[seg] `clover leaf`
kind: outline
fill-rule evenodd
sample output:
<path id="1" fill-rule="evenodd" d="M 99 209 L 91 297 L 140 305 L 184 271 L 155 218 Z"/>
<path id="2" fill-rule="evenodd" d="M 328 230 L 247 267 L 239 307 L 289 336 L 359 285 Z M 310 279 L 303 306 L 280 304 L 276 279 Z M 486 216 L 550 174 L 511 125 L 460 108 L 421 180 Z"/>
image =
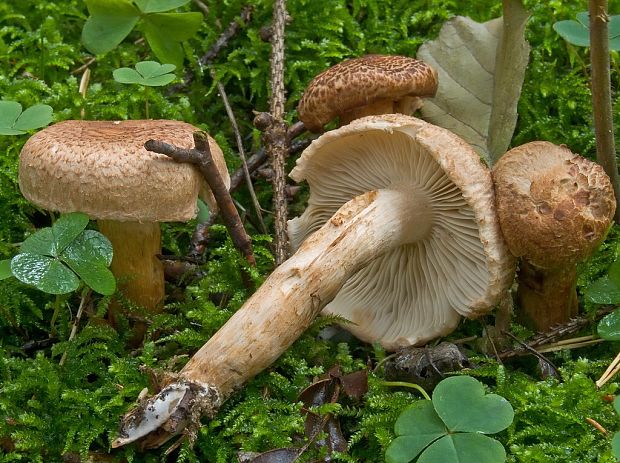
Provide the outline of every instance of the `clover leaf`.
<path id="1" fill-rule="evenodd" d="M 170 72 L 175 70 L 176 66 L 172 64 L 163 64 L 153 61 L 143 61 L 137 63 L 134 69 L 125 67 L 117 69 L 113 71 L 113 77 L 117 82 L 125 84 L 137 84 L 147 86 L 163 86 L 169 84 L 176 76 Z"/>
<path id="2" fill-rule="evenodd" d="M 620 304 L 620 260 L 617 260 L 612 263 L 607 272 L 607 274 L 587 286 L 585 290 L 585 297 L 591 302 L 599 304 Z"/>
<path id="3" fill-rule="evenodd" d="M 203 17 L 201 13 L 195 12 L 178 13 L 174 12 L 165 12 L 189 3 L 192 0 L 126 0 L 85 0 L 90 16 L 87 20 L 82 31 L 82 40 L 86 48 L 94 54 L 102 54 L 112 50 L 122 42 L 136 26 L 144 33 L 147 42 L 155 55 L 160 61 L 172 63 L 179 67 L 183 64 L 184 53 L 180 43 L 193 37 L 202 24 Z"/>
<path id="4" fill-rule="evenodd" d="M 22 106 L 18 102 L 12 101 L 0 101 L 0 135 L 18 135 L 23 134 L 30 130 L 46 126 L 52 121 L 53 110 L 50 106 L 42 104 L 34 105 L 22 112 Z"/>
<path id="5" fill-rule="evenodd" d="M 553 27 L 556 32 L 567 41 L 572 44 L 577 46 L 590 47 L 590 41 L 589 16 L 588 12 L 581 12 L 576 15 L 576 20 L 565 20 L 556 22 Z M 614 15 L 609 17 L 608 26 L 609 50 L 620 50 L 620 15 Z"/>
<path id="6" fill-rule="evenodd" d="M 114 277 L 108 268 L 112 259 L 112 247 L 108 239 L 100 233 L 92 230 L 85 230 L 89 220 L 84 213 L 72 213 L 61 216 L 52 227 L 44 228 L 36 232 L 23 242 L 19 253 L 10 262 L 10 273 L 23 282 L 51 294 L 63 294 L 76 290 L 82 281 L 99 294 L 109 295 L 114 293 L 116 286 Z M 6 275 L 6 260 L 0 263 L 0 279 Z"/>
<path id="7" fill-rule="evenodd" d="M 600 337 L 606 340 L 611 341 L 620 341 L 620 309 L 617 309 L 612 312 L 606 315 L 598 324 L 597 331 Z"/>
<path id="8" fill-rule="evenodd" d="M 396 437 L 389 446 L 386 452 L 386 463 L 408 463 L 417 458 L 417 463 L 430 463 L 439 461 L 447 463 L 499 463 L 505 461 L 506 455 L 503 446 L 497 441 L 485 435 L 498 432 L 508 427 L 514 418 L 514 412 L 510 403 L 502 397 L 495 394 L 485 394 L 483 385 L 475 379 L 467 376 L 458 376 L 448 378 L 439 383 L 433 392 L 432 401 L 421 401 L 402 412 L 395 424 Z"/>

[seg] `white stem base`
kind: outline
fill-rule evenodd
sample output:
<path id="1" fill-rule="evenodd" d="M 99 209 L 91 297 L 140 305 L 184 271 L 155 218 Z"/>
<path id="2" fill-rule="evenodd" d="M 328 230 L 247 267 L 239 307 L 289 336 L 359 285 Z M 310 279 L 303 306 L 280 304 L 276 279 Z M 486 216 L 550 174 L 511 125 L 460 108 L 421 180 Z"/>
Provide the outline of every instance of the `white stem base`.
<path id="1" fill-rule="evenodd" d="M 372 191 L 359 196 L 346 203 L 324 226 L 307 239 L 293 256 L 274 271 L 266 281 L 212 338 L 196 353 L 179 374 L 179 383 L 197 384 L 209 390 L 215 390 L 218 400 L 226 398 L 237 388 L 271 364 L 298 338 L 353 274 L 372 260 L 395 247 L 422 239 L 430 232 L 432 222 L 426 200 L 410 188 Z M 121 437 L 116 442 L 123 445 L 142 437 L 153 430 L 152 421 L 147 427 L 137 428 L 135 423 L 146 422 L 147 410 L 162 401 L 161 396 L 156 396 L 140 407 L 144 410 L 140 420 L 136 420 L 136 409 L 127 415 L 121 424 Z M 178 402 L 175 394 L 168 394 L 169 399 Z M 183 429 L 171 429 L 166 430 L 175 434 Z M 175 390 L 174 383 L 167 387 Z M 177 405 L 170 402 L 171 410 Z"/>

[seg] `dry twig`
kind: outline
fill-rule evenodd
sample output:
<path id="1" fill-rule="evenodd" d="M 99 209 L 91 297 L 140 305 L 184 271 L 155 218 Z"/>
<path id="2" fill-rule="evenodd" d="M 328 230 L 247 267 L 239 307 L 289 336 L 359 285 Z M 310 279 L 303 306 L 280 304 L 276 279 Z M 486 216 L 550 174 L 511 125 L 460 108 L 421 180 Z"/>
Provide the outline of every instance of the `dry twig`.
<path id="1" fill-rule="evenodd" d="M 246 232 L 230 195 L 211 157 L 206 132 L 194 132 L 195 149 L 183 149 L 170 144 L 154 140 L 147 141 L 144 146 L 147 150 L 166 155 L 178 162 L 187 162 L 197 166 L 205 178 L 217 202 L 224 222 L 236 247 L 242 252 L 248 262 L 254 266 L 255 262 L 250 239 Z"/>
<path id="2" fill-rule="evenodd" d="M 240 158 L 242 162 L 242 169 L 248 190 L 250 194 L 252 201 L 260 226 L 261 231 L 264 235 L 268 233 L 262 217 L 261 208 L 255 193 L 249 171 L 242 139 L 234 113 L 230 104 L 223 84 L 218 80 L 216 80 L 216 84 L 220 95 L 224 104 L 226 111 L 232 126 Z M 213 71 L 210 72 L 215 81 L 216 77 Z"/>
<path id="3" fill-rule="evenodd" d="M 242 26 L 250 21 L 253 8 L 251 5 L 246 5 L 241 11 L 239 18 L 231 22 L 218 38 L 211 48 L 197 61 L 201 69 L 211 63 L 223 49 L 227 46 L 229 42 L 238 32 Z M 168 94 L 172 94 L 177 92 L 191 83 L 196 76 L 193 70 L 188 69 L 184 76 L 183 82 L 169 87 L 168 90 Z"/>
<path id="4" fill-rule="evenodd" d="M 283 119 L 284 113 L 284 31 L 286 19 L 286 0 L 274 0 L 272 45 L 271 62 L 271 95 L 270 112 L 271 120 L 264 135 L 266 150 L 271 160 L 274 173 L 273 185 L 275 224 L 275 254 L 276 266 L 285 261 L 288 255 L 287 216 L 287 201 L 285 189 L 286 183 L 285 161 L 288 153 L 288 128 L 286 123 Z"/>

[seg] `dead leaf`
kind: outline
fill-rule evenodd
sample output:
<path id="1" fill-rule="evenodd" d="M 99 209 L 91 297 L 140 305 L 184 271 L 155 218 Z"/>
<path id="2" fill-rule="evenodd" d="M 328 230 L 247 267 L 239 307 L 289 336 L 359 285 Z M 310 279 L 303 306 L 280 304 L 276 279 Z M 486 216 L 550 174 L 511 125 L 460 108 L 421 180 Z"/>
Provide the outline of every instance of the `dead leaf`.
<path id="1" fill-rule="evenodd" d="M 368 392 L 368 370 L 360 370 L 340 377 L 340 379 L 344 392 L 350 397 L 357 400 L 361 399 L 366 392 Z"/>
<path id="2" fill-rule="evenodd" d="M 292 448 L 284 448 L 272 450 L 262 453 L 250 460 L 244 460 L 250 463 L 292 463 L 296 461 L 300 454 L 300 449 Z"/>
<path id="3" fill-rule="evenodd" d="M 490 165 L 504 153 L 510 143 L 517 119 L 517 107 L 529 54 L 529 46 L 524 38 L 524 29 L 528 16 L 519 0 L 504 0 L 505 22 L 500 17 L 481 24 L 466 17 L 458 16 L 444 23 L 437 39 L 423 44 L 418 51 L 417 57 L 427 62 L 438 70 L 439 85 L 436 97 L 426 100 L 421 112 L 427 121 L 451 130 L 471 144 L 486 162 Z"/>

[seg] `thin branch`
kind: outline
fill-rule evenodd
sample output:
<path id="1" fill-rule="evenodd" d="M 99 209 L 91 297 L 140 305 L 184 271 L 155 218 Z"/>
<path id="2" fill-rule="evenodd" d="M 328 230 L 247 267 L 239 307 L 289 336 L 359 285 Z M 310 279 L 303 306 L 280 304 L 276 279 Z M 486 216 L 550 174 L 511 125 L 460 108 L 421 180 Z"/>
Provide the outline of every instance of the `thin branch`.
<path id="1" fill-rule="evenodd" d="M 78 310 L 75 317 L 68 341 L 72 341 L 76 334 L 78 326 L 82 316 L 83 310 L 88 300 L 92 291 L 90 288 L 84 292 L 82 296 Z M 65 363 L 67 355 L 66 349 L 60 360 L 59 364 L 61 367 Z"/>
<path id="2" fill-rule="evenodd" d="M 218 38 L 211 48 L 197 61 L 201 69 L 211 63 L 223 49 L 227 46 L 229 42 L 238 32 L 242 26 L 250 21 L 253 10 L 253 6 L 247 4 L 241 11 L 239 17 L 231 22 Z M 184 76 L 184 82 L 168 87 L 167 93 L 170 94 L 176 93 L 188 85 L 194 80 L 196 76 L 193 70 L 188 69 Z"/>
<path id="3" fill-rule="evenodd" d="M 599 320 L 615 308 L 608 306 L 600 309 L 593 316 L 589 314 L 573 318 L 566 323 L 557 325 L 553 327 L 549 330 L 543 333 L 539 333 L 527 341 L 527 347 L 534 348 L 544 345 L 550 344 L 565 336 L 575 333 L 587 326 Z M 500 357 L 504 359 L 527 354 L 527 348 L 521 347 L 500 352 Z"/>
<path id="4" fill-rule="evenodd" d="M 81 73 L 83 71 L 96 61 L 96 57 L 91 57 L 87 62 L 75 69 L 70 72 L 73 75 Z"/>
<path id="5" fill-rule="evenodd" d="M 260 205 L 255 193 L 248 168 L 242 139 L 234 113 L 230 104 L 223 84 L 215 78 L 215 74 L 211 69 L 211 74 L 216 83 L 218 90 L 223 102 L 233 130 L 238 150 L 242 163 L 242 168 L 247 187 L 251 197 L 252 201 L 260 226 L 261 232 L 266 235 L 268 232 L 263 219 Z"/>
<path id="6" fill-rule="evenodd" d="M 597 161 L 604 169 L 611 180 L 615 193 L 617 205 L 615 215 L 616 222 L 620 224 L 620 186 L 618 175 L 613 127 L 613 118 L 611 97 L 610 64 L 608 30 L 609 17 L 607 13 L 608 0 L 589 0 L 590 45 L 592 100 L 596 143 Z"/>
<path id="7" fill-rule="evenodd" d="M 154 140 L 148 140 L 144 145 L 147 150 L 169 156 L 176 161 L 190 163 L 196 165 L 205 178 L 216 200 L 221 212 L 222 218 L 231 236 L 233 243 L 242 253 L 251 266 L 256 266 L 252 248 L 251 241 L 244 228 L 236 208 L 211 156 L 206 132 L 194 132 L 195 149 L 183 149 L 170 144 Z"/>
<path id="8" fill-rule="evenodd" d="M 204 16 L 208 16 L 209 12 L 209 9 L 207 5 L 200 0 L 193 0 L 193 2 L 202 12 Z"/>
<path id="9" fill-rule="evenodd" d="M 261 148 L 247 160 L 247 164 L 249 172 L 253 172 L 266 162 L 267 158 L 267 152 L 265 148 Z M 230 191 L 236 191 L 244 181 L 245 175 L 243 168 L 240 168 L 231 175 L 231 182 Z M 308 139 L 304 139 L 293 142 L 290 146 L 288 154 L 294 154 L 306 148 L 310 144 L 312 140 Z"/>
<path id="10" fill-rule="evenodd" d="M 284 112 L 284 33 L 286 18 L 286 0 L 274 0 L 271 64 L 271 97 L 270 108 L 271 122 L 264 135 L 264 139 L 267 152 L 271 160 L 274 173 L 273 182 L 274 208 L 275 218 L 274 222 L 275 230 L 275 254 L 276 266 L 287 260 L 288 254 L 287 217 L 287 201 L 285 189 L 286 183 L 285 161 L 288 153 L 288 144 L 287 123 L 283 120 Z"/>
<path id="11" fill-rule="evenodd" d="M 534 355 L 544 362 L 551 366 L 555 372 L 559 375 L 560 374 L 558 368 L 550 360 L 533 348 L 519 339 L 511 333 L 506 331 L 502 334 L 506 334 L 516 342 L 522 346 L 522 348 Z M 500 358 L 505 358 L 500 353 L 499 355 Z"/>

